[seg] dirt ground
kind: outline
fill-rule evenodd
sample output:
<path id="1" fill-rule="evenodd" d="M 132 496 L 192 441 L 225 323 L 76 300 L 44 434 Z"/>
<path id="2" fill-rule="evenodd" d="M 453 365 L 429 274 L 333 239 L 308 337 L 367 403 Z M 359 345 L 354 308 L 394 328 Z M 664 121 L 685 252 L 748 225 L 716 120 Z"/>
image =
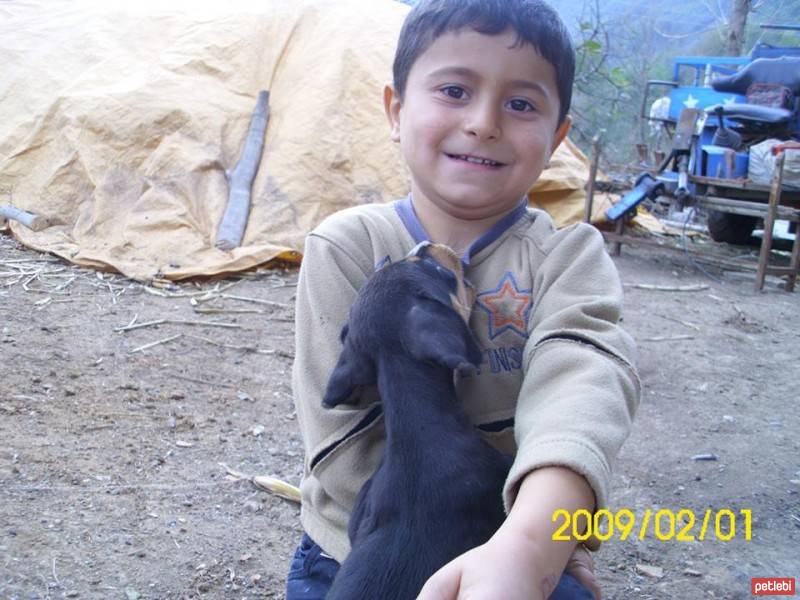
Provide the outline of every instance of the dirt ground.
<path id="1" fill-rule="evenodd" d="M 283 598 L 283 579 L 300 534 L 298 506 L 228 477 L 222 463 L 247 474 L 272 475 L 297 484 L 301 475 L 302 449 L 291 400 L 290 379 L 296 270 L 264 270 L 217 281 L 153 288 L 113 275 L 81 269 L 22 247 L 0 233 L 0 599 L 90 598 L 94 599 Z M 616 261 L 627 290 L 624 322 L 639 344 L 644 396 L 633 431 L 617 462 L 612 510 L 630 508 L 641 520 L 646 510 L 690 508 L 701 519 L 706 509 L 735 511 L 737 531 L 732 541 L 657 542 L 650 528 L 643 540 L 608 541 L 596 557 L 605 599 L 749 598 L 751 576 L 800 577 L 800 460 L 798 386 L 800 291 L 788 294 L 771 279 L 763 292 L 753 292 L 752 275 L 700 271 L 683 256 L 627 247 Z M 752 541 L 744 541 L 742 508 L 752 510 Z M 117 329 L 156 320 L 201 321 L 206 325 L 169 322 L 121 331 Z M 650 286 L 687 287 L 695 291 L 652 290 Z M 712 453 L 717 460 L 693 460 Z"/>

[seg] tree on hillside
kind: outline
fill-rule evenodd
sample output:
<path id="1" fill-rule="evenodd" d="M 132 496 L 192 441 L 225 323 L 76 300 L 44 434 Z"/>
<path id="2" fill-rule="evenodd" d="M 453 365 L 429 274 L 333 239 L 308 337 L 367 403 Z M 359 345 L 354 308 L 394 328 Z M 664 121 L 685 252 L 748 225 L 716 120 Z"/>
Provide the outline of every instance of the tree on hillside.
<path id="1" fill-rule="evenodd" d="M 746 31 L 747 19 L 748 15 L 752 8 L 752 0 L 734 0 L 728 24 L 727 33 L 725 39 L 725 53 L 729 56 L 738 56 L 742 54 Z"/>
<path id="2" fill-rule="evenodd" d="M 585 4 L 579 19 L 576 41 L 577 68 L 571 112 L 573 119 L 572 139 L 584 149 L 588 149 L 590 140 L 601 132 L 605 158 L 614 163 L 628 163 L 636 158 L 636 144 L 645 140 L 646 132 L 638 116 L 643 99 L 644 84 L 651 76 L 657 54 L 654 42 L 658 35 L 654 19 L 646 14 L 632 20 L 626 15 L 607 20 L 601 13 L 600 0 Z"/>

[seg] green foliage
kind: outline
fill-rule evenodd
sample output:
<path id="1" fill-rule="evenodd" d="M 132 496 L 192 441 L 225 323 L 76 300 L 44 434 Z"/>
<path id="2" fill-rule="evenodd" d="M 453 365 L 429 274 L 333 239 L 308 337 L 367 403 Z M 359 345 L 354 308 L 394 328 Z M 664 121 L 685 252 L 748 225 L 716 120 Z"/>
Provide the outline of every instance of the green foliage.
<path id="1" fill-rule="evenodd" d="M 578 50 L 587 52 L 595 54 L 599 54 L 603 46 L 598 42 L 592 39 L 585 41 L 582 45 Z"/>

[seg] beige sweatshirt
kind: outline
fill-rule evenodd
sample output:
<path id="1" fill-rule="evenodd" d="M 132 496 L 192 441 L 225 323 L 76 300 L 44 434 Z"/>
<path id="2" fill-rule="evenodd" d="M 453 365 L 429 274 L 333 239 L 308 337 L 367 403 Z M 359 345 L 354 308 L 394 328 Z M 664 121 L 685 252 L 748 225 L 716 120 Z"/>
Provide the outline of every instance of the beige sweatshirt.
<path id="1" fill-rule="evenodd" d="M 468 415 L 492 445 L 516 457 L 503 491 L 507 510 L 513 504 L 520 481 L 534 468 L 556 465 L 568 467 L 584 476 L 594 490 L 598 509 L 606 504 L 613 460 L 628 434 L 641 391 L 634 365 L 634 341 L 619 327 L 622 293 L 619 277 L 597 230 L 583 223 L 556 231 L 547 213 L 527 208 L 524 203 L 473 244 L 464 257 L 466 275 L 478 293 L 469 323 L 485 355 L 478 373 L 458 380 L 457 393 Z M 391 204 L 357 206 L 330 216 L 307 237 L 298 288 L 296 314 L 296 357 L 293 369 L 293 394 L 306 452 L 303 477 L 301 521 L 306 532 L 329 554 L 341 562 L 349 551 L 347 523 L 358 490 L 377 467 L 383 452 L 384 432 L 380 402 L 375 390 L 366 391 L 357 405 L 325 409 L 320 405 L 330 375 L 341 351 L 339 336 L 358 289 L 381 261 L 402 259 L 417 243 L 429 238 L 415 215 L 410 197 Z"/>

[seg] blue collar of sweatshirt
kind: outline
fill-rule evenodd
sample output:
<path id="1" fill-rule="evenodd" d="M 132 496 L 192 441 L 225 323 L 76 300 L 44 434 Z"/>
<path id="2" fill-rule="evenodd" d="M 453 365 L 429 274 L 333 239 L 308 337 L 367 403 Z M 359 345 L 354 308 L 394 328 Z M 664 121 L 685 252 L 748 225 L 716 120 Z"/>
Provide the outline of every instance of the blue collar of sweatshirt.
<path id="1" fill-rule="evenodd" d="M 496 223 L 477 239 L 473 241 L 461 259 L 464 265 L 469 265 L 473 257 L 496 240 L 519 220 L 527 212 L 527 197 L 523 197 L 517 207 L 511 212 Z M 414 209 L 411 194 L 405 198 L 398 200 L 394 203 L 395 209 L 407 230 L 416 243 L 431 241 L 429 235 L 420 222 Z"/>

